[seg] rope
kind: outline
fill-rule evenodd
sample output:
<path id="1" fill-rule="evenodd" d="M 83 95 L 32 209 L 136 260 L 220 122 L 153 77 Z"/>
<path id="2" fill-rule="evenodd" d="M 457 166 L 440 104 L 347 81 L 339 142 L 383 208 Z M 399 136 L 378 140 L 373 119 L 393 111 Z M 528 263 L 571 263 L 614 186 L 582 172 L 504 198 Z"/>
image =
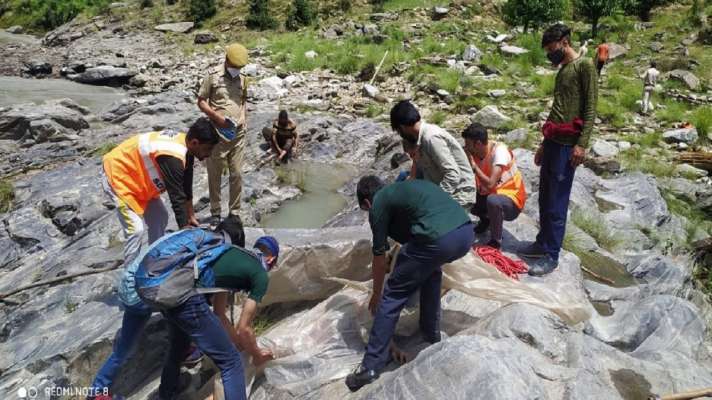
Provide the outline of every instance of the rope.
<path id="1" fill-rule="evenodd" d="M 494 266 L 501 272 L 513 279 L 518 280 L 518 274 L 525 273 L 529 270 L 527 266 L 522 260 L 513 260 L 505 255 L 498 249 L 488 246 L 473 246 L 473 251 L 485 262 Z"/>

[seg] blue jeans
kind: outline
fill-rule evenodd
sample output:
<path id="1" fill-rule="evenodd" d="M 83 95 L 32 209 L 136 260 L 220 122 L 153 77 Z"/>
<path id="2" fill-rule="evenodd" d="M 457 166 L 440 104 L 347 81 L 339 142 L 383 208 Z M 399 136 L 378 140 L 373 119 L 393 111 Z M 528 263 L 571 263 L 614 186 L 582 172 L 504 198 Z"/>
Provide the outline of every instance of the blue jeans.
<path id="1" fill-rule="evenodd" d="M 397 257 L 395 266 L 386 283 L 381 301 L 375 316 L 362 366 L 367 369 L 381 371 L 387 363 L 389 353 L 388 349 L 401 311 L 412 293 L 420 289 L 420 328 L 425 340 L 434 343 L 439 341 L 440 295 L 442 276 L 441 266 L 464 256 L 470 250 L 474 240 L 473 224 L 468 222 L 430 243 L 419 243 L 409 242 L 402 247 Z"/>
<path id="2" fill-rule="evenodd" d="M 163 368 L 159 390 L 159 397 L 163 400 L 171 400 L 177 395 L 180 367 L 192 340 L 202 353 L 208 356 L 220 370 L 224 388 L 225 400 L 247 400 L 244 374 L 240 355 L 217 316 L 213 313 L 203 295 L 195 295 L 179 306 L 162 313 L 169 322 L 169 327 L 171 343 L 167 358 Z"/>
<path id="3" fill-rule="evenodd" d="M 568 206 L 574 177 L 575 170 L 570 161 L 574 146 L 558 144 L 550 140 L 545 140 L 544 143 L 540 173 L 539 198 L 540 230 L 536 238 L 537 242 L 548 255 L 554 260 L 558 260 L 565 233 Z"/>
<path id="4" fill-rule="evenodd" d="M 114 380 L 120 369 L 135 350 L 143 331 L 151 316 L 152 311 L 142 303 L 136 306 L 124 306 L 124 311 L 121 328 L 117 333 L 112 353 L 97 374 L 91 386 L 101 392 L 105 388 L 111 389 Z"/>

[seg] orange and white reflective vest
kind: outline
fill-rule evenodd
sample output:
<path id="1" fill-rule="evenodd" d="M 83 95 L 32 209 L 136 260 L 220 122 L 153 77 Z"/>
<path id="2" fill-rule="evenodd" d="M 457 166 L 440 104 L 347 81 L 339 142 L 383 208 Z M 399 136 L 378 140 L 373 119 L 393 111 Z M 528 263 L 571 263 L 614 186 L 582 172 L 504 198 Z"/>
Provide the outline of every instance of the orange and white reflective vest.
<path id="1" fill-rule="evenodd" d="M 185 140 L 186 134 L 167 130 L 158 132 L 152 132 L 136 135 L 124 141 L 103 157 L 103 166 L 109 182 L 117 196 L 127 204 L 137 214 L 142 215 L 151 200 L 159 197 L 166 189 L 156 158 L 163 155 L 173 156 L 181 160 L 185 166 L 187 151 Z"/>
<path id="2" fill-rule="evenodd" d="M 503 195 L 511 198 L 519 210 L 523 209 L 526 199 L 526 192 L 521 173 L 517 167 L 515 157 L 511 150 L 507 149 L 510 155 L 511 160 L 507 166 L 500 166 L 503 170 L 502 174 L 499 181 L 495 187 L 488 191 L 485 189 L 485 185 L 481 182 L 479 177 L 476 177 L 478 190 L 484 195 L 494 194 Z M 506 145 L 491 141 L 486 156 L 481 160 L 475 160 L 481 171 L 487 176 L 491 176 L 493 166 L 495 149 L 499 146 L 504 146 Z"/>

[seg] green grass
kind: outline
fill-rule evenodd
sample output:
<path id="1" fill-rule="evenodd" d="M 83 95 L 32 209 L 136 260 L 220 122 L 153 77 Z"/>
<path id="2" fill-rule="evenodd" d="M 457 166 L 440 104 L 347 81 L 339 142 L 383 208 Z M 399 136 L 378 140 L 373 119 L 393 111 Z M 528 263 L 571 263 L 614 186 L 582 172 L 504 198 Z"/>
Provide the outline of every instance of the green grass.
<path id="1" fill-rule="evenodd" d="M 442 110 L 438 110 L 434 112 L 429 116 L 429 122 L 434 124 L 437 125 L 441 125 L 446 121 L 448 114 Z"/>
<path id="2" fill-rule="evenodd" d="M 672 193 L 668 191 L 662 190 L 662 194 L 671 213 L 681 216 L 688 220 L 685 227 L 687 235 L 683 243 L 687 244 L 691 243 L 696 231 L 700 228 L 709 234 L 712 234 L 712 223 L 708 215 L 703 212 L 694 205 L 684 200 L 677 197 Z"/>
<path id="3" fill-rule="evenodd" d="M 644 154 L 643 148 L 632 148 L 626 151 L 621 152 L 619 158 L 625 170 L 634 171 L 639 171 L 659 177 L 670 177 L 674 175 L 675 171 L 670 162 L 659 156 L 649 156 Z"/>
<path id="4" fill-rule="evenodd" d="M 531 81 L 535 87 L 535 91 L 533 94 L 534 97 L 542 98 L 554 96 L 553 95 L 555 84 L 555 75 L 533 75 Z"/>
<path id="5" fill-rule="evenodd" d="M 5 179 L 0 179 L 0 213 L 4 213 L 9 211 L 12 207 L 13 202 L 15 197 L 13 184 L 9 179 L 3 178 Z"/>
<path id="6" fill-rule="evenodd" d="M 6 27 L 14 25 L 20 25 L 33 31 L 38 32 L 44 32 L 55 28 L 69 21 L 79 14 L 84 14 L 87 18 L 107 11 L 110 0 L 12 0 L 14 1 L 4 0 L 0 5 L 1 8 L 4 4 L 9 10 L 0 16 L 0 27 Z"/>
<path id="7" fill-rule="evenodd" d="M 642 134 L 638 134 L 626 135 L 620 138 L 621 140 L 630 142 L 632 144 L 637 144 L 644 148 L 657 147 L 662 140 L 662 132 L 652 132 L 654 133 Z"/>
<path id="8" fill-rule="evenodd" d="M 692 112 L 691 119 L 692 124 L 695 126 L 702 141 L 709 141 L 708 137 L 712 132 L 712 106 L 703 106 L 696 109 Z"/>
<path id="9" fill-rule="evenodd" d="M 610 228 L 606 226 L 602 219 L 577 208 L 572 211 L 572 223 L 574 224 L 593 238 L 594 238 L 599 246 L 608 250 L 612 250 L 619 246 L 623 242 L 622 238 L 617 236 L 612 233 Z"/>
<path id="10" fill-rule="evenodd" d="M 383 7 L 384 11 L 396 11 L 412 9 L 419 7 L 420 8 L 428 8 L 442 3 L 441 1 L 433 0 L 390 0 L 386 1 Z"/>
<path id="11" fill-rule="evenodd" d="M 660 121 L 668 123 L 681 122 L 685 120 L 685 116 L 689 106 L 684 103 L 672 100 L 666 100 L 662 102 L 664 103 L 665 108 L 658 110 L 656 110 L 655 115 Z"/>
<path id="12" fill-rule="evenodd" d="M 118 144 L 109 142 L 98 147 L 91 152 L 92 157 L 93 156 L 102 156 L 108 153 L 112 150 L 117 146 L 117 145 Z"/>
<path id="13" fill-rule="evenodd" d="M 263 314 L 258 313 L 253 320 L 253 324 L 252 324 L 255 335 L 259 336 L 263 334 L 278 322 L 272 319 L 268 316 Z"/>
<path id="14" fill-rule="evenodd" d="M 366 110 L 366 116 L 369 118 L 374 118 L 383 114 L 385 110 L 383 106 L 376 104 L 370 103 L 372 104 L 369 104 Z"/>
<path id="15" fill-rule="evenodd" d="M 597 113 L 599 118 L 606 123 L 608 123 L 615 127 L 620 128 L 627 126 L 627 118 L 615 101 L 606 96 L 599 96 L 597 107 Z"/>

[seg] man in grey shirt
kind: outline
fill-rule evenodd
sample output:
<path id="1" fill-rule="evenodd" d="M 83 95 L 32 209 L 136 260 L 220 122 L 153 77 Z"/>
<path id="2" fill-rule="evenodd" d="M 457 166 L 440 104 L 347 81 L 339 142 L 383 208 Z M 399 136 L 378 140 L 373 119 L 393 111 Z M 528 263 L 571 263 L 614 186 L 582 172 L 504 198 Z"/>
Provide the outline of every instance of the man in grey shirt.
<path id="1" fill-rule="evenodd" d="M 405 100 L 399 102 L 392 108 L 390 116 L 391 126 L 403 139 L 418 146 L 419 156 L 417 163 L 423 174 L 425 179 L 437 184 L 465 209 L 469 211 L 476 199 L 476 190 L 475 177 L 463 148 L 457 140 L 445 130 L 435 125 L 422 121 L 419 113 L 411 102 Z"/>

